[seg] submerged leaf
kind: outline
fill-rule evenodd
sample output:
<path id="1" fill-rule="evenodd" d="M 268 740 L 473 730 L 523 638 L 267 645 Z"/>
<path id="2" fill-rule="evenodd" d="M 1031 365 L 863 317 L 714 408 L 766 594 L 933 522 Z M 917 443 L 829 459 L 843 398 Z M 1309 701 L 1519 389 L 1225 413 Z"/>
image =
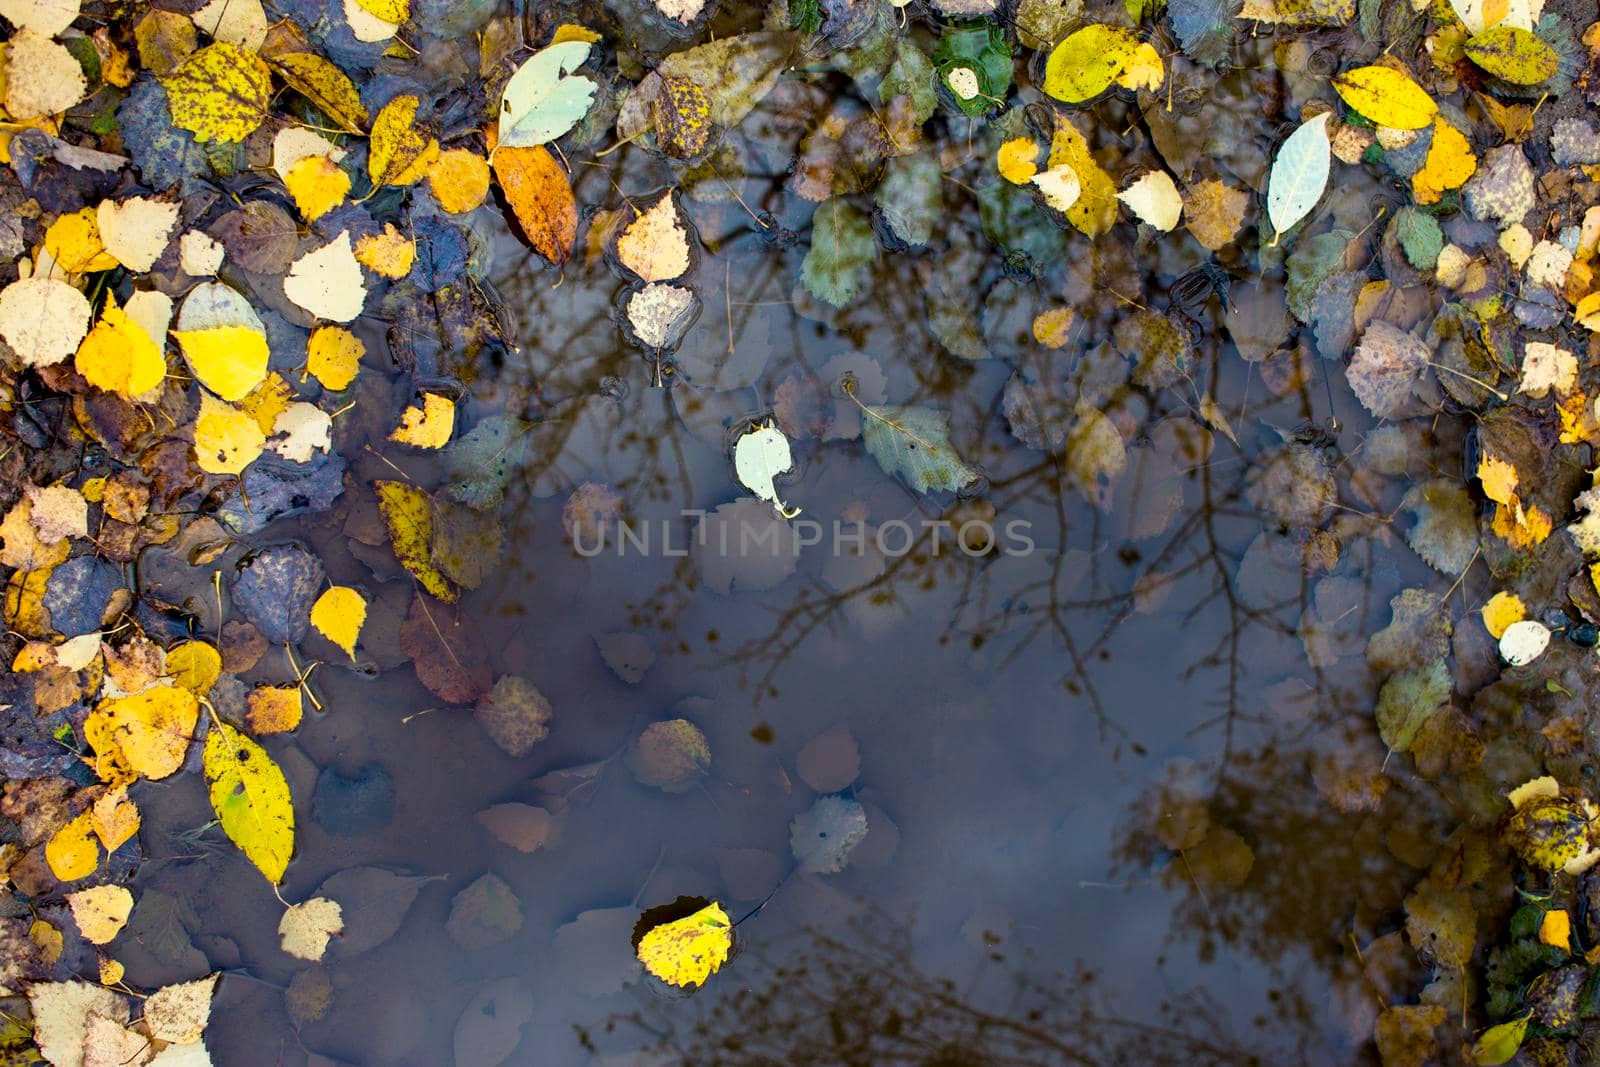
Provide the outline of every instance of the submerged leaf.
<path id="1" fill-rule="evenodd" d="M 912 488 L 921 493 L 962 489 L 978 478 L 977 473 L 966 466 L 950 444 L 947 413 L 932 408 L 879 406 L 863 406 L 863 441 L 868 451 L 887 474 L 902 476 Z"/>

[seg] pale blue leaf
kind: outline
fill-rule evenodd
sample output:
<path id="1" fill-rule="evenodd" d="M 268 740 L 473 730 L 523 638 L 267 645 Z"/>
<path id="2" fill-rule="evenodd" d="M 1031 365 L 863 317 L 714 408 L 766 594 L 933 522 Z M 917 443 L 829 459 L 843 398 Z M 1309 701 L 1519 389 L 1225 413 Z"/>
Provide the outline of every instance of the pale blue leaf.
<path id="1" fill-rule="evenodd" d="M 503 146 L 528 147 L 545 144 L 565 134 L 587 113 L 596 91 L 594 80 L 569 74 L 587 60 L 591 45 L 585 41 L 567 41 L 538 51 L 518 69 L 507 83 L 502 95 L 499 120 L 499 144 Z"/>
<path id="2" fill-rule="evenodd" d="M 1267 200 L 1268 213 L 1276 235 L 1281 235 L 1305 217 L 1313 209 L 1325 190 L 1330 173 L 1331 151 L 1327 128 L 1330 113 L 1323 112 L 1305 122 L 1288 137 L 1280 149 L 1270 175 Z"/>

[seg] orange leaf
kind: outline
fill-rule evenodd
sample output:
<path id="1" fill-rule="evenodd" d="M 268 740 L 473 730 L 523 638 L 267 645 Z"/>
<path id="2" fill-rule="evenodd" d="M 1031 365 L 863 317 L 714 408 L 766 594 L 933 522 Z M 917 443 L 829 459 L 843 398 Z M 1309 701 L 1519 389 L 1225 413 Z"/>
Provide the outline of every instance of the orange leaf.
<path id="1" fill-rule="evenodd" d="M 493 155 L 493 168 L 521 228 L 535 249 L 558 266 L 566 262 L 575 243 L 578 216 L 576 202 L 567 175 L 544 145 L 532 147 L 499 147 Z"/>

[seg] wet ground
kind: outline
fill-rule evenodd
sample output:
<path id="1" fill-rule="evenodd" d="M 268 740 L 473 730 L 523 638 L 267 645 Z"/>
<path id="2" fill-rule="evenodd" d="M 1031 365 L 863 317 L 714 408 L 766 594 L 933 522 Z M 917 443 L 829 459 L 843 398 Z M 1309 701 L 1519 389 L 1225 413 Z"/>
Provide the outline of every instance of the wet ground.
<path id="1" fill-rule="evenodd" d="M 1357 952 L 1404 924 L 1401 906 L 1447 823 L 1406 762 L 1389 763 L 1370 723 L 1377 682 L 1362 653 L 1402 587 L 1448 588 L 1393 532 L 1388 518 L 1411 482 L 1460 471 L 1460 436 L 1449 420 L 1417 420 L 1388 435 L 1380 461 L 1365 450 L 1373 423 L 1284 308 L 1282 253 L 1230 250 L 1201 281 L 1194 242 L 1140 239 L 1130 224 L 1093 246 L 1079 236 L 1036 252 L 1031 278 L 986 242 L 960 167 L 947 179 L 942 240 L 878 257 L 863 302 L 841 312 L 817 304 L 796 283 L 811 205 L 785 193 L 782 161 L 768 175 L 704 182 L 682 201 L 704 247 L 689 279 L 702 307 L 673 364 L 661 368 L 621 342 L 613 272 L 579 257 L 560 274 L 516 243 L 492 209 L 476 214 L 483 290 L 504 302 L 521 349 L 472 369 L 466 418 L 503 412 L 551 419 L 504 512 L 504 561 L 448 622 L 501 673 L 525 676 L 553 705 L 551 735 L 521 759 L 501 752 L 465 709 L 437 706 L 385 632 L 405 614 L 412 583 L 393 567 L 378 584 L 350 539 L 350 507 L 274 527 L 317 548 L 332 575 L 361 575 L 378 594 L 365 644 L 382 670 L 375 679 L 330 665 L 313 676 L 324 711 L 271 749 L 288 773 L 303 826 L 283 897 L 302 900 L 335 871 L 367 864 L 425 877 L 397 935 L 366 954 L 296 969 L 275 948 L 278 906 L 259 874 L 217 842 L 176 837 L 210 818 L 198 776 L 150 792 L 127 980 L 141 987 L 226 968 L 208 1041 L 219 1064 L 449 1064 L 463 1012 L 488 983 L 511 977 L 533 993 L 516 1063 L 1366 1063 L 1376 995 L 1418 979 L 1405 959 L 1374 977 Z M 791 876 L 738 931 L 739 955 L 700 993 L 667 997 L 639 979 L 625 940 L 637 908 L 701 894 L 744 916 L 790 871 L 789 822 L 817 798 L 796 759 L 828 731 L 860 769 L 834 788 L 866 805 L 871 829 L 842 873 Z M 1271 70 L 1263 38 L 1203 102 L 1184 88 L 1213 81 L 1174 57 L 1174 111 L 1159 129 L 1114 100 L 1095 110 L 1096 134 L 1128 168 L 1166 159 L 1262 189 L 1267 161 L 1307 88 Z M 798 466 L 780 490 L 826 533 L 792 565 L 695 548 L 697 516 L 740 501 L 729 446 L 749 421 L 775 415 L 793 439 Z M 948 409 L 956 448 L 985 478 L 968 500 L 917 496 L 883 473 L 851 434 L 843 370 L 874 400 Z M 709 739 L 713 766 L 702 784 L 676 796 L 638 783 L 616 755 L 651 720 L 688 717 Z M 474 818 L 493 804 L 549 800 L 539 775 L 611 759 L 560 813 L 560 839 L 528 856 L 495 841 Z M 563 506 L 582 483 L 610 486 L 650 548 L 579 555 L 563 524 Z M 1049 425 L 1084 402 L 1106 415 L 1128 447 L 1125 469 L 1103 482 L 1050 450 Z M 1118 325 L 1146 309 L 1169 315 L 1193 338 L 1189 365 L 1152 388 L 1114 343 Z M 447 928 L 453 896 L 490 871 L 515 894 L 521 924 L 498 944 L 464 948 Z M 641 149 L 625 148 L 576 174 L 580 205 L 648 199 L 671 175 Z M 1386 191 L 1347 167 L 1309 229 L 1365 228 Z M 1339 489 L 1308 525 L 1272 469 L 1302 454 L 1326 464 Z M 930 546 L 923 522 L 978 518 L 1026 533 L 983 555 Z M 833 522 L 914 528 L 915 548 L 862 559 L 830 544 Z M 1030 340 L 1034 315 L 1060 305 L 1078 313 L 1070 343 L 1051 351 Z M 930 329 L 931 313 L 969 327 L 988 358 L 955 359 Z M 784 131 L 801 103 L 778 91 L 744 126 Z M 1298 562 L 1317 525 L 1340 541 L 1308 575 Z M 607 664 L 602 647 L 655 658 L 634 682 Z M 969 152 L 962 122 L 948 120 L 941 150 Z M 1453 616 L 1482 601 L 1471 577 L 1450 601 Z M 832 750 L 812 777 L 848 774 L 848 756 Z M 352 464 L 357 484 L 387 473 L 368 453 Z M 756 503 L 723 514 L 761 524 L 772 513 Z M 1238 441 L 1200 417 L 1209 396 Z M 426 485 L 440 473 L 412 458 L 405 470 Z M 971 140 L 974 175 L 993 148 Z"/>

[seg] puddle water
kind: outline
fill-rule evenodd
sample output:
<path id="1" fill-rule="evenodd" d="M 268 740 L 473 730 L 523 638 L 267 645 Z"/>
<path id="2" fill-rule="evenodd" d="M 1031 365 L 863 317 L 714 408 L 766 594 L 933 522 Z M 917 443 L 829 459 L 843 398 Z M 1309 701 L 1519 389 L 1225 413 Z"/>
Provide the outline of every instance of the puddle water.
<path id="1" fill-rule="evenodd" d="M 781 86 L 733 136 L 747 174 L 683 184 L 636 145 L 576 166 L 577 202 L 617 209 L 673 186 L 701 244 L 687 279 L 699 310 L 674 359 L 659 365 L 622 341 L 619 273 L 583 250 L 558 274 L 480 210 L 471 286 L 502 302 L 518 347 L 476 359 L 388 338 L 444 378 L 463 369 L 462 425 L 500 414 L 540 420 L 498 517 L 504 560 L 432 625 L 490 675 L 526 678 L 551 704 L 549 735 L 520 758 L 505 754 L 466 708 L 445 706 L 417 681 L 397 636 L 414 588 L 381 544 L 369 551 L 370 505 L 353 501 L 273 527 L 314 547 L 332 575 L 362 575 L 376 595 L 365 644 L 381 673 L 321 668 L 313 678 L 323 709 L 272 750 L 287 770 L 302 826 L 283 897 L 303 900 L 336 871 L 367 865 L 424 877 L 396 937 L 308 971 L 279 954 L 272 889 L 215 835 L 175 839 L 210 818 L 199 778 L 150 791 L 129 982 L 151 987 L 207 966 L 227 969 L 207 1038 L 219 1064 L 450 1064 L 464 1011 L 528 1018 L 514 1063 L 1360 1063 L 1369 1061 L 1376 984 L 1413 978 L 1404 960 L 1374 978 L 1357 950 L 1403 923 L 1402 903 L 1451 825 L 1435 799 L 1381 807 L 1385 751 L 1370 724 L 1377 682 L 1362 653 L 1402 588 L 1440 584 L 1387 521 L 1410 482 L 1460 466 L 1461 432 L 1448 418 L 1402 425 L 1369 450 L 1373 421 L 1285 310 L 1282 251 L 1222 254 L 1125 226 L 1095 244 L 1053 228 L 1021 197 L 980 212 L 968 184 L 991 164 L 994 135 L 947 118 L 931 148 L 947 157 L 943 202 L 929 247 L 879 252 L 857 303 L 837 311 L 797 285 L 813 205 L 787 191 L 790 174 L 769 143 L 792 144 L 820 95 L 855 91 L 821 74 Z M 1237 70 L 1221 79 L 1172 59 L 1173 109 L 1152 119 L 1113 99 L 1079 115 L 1127 174 L 1165 159 L 1263 188 L 1267 163 L 1315 77 L 1278 74 L 1269 38 L 1243 42 Z M 721 900 L 739 924 L 737 957 L 692 997 L 654 992 L 629 962 L 636 911 L 686 895 Z M 914 493 L 866 453 L 861 400 L 948 411 L 952 444 L 983 480 L 964 496 Z M 870 829 L 842 872 L 791 873 L 790 826 L 820 795 L 807 778 L 863 805 Z M 639 783 L 624 753 L 646 725 L 687 718 L 710 746 L 710 772 L 678 794 Z M 796 464 L 777 489 L 802 515 L 786 526 L 734 480 L 734 438 L 769 417 L 788 433 Z M 559 839 L 528 855 L 497 842 L 475 815 L 509 802 L 558 808 Z M 503 936 L 462 935 L 451 900 L 490 872 L 515 899 Z M 1388 192 L 1349 167 L 1311 228 L 1361 231 Z M 342 427 L 352 486 L 392 477 L 377 425 Z M 1048 349 L 1032 339 L 1034 318 L 1053 307 L 1076 312 L 1066 344 Z M 807 530 L 798 558 L 716 543 Z M 556 803 L 542 775 L 599 762 L 598 778 Z M 392 460 L 428 488 L 447 479 L 437 459 Z M 621 517 L 591 554 L 584 506 Z"/>

